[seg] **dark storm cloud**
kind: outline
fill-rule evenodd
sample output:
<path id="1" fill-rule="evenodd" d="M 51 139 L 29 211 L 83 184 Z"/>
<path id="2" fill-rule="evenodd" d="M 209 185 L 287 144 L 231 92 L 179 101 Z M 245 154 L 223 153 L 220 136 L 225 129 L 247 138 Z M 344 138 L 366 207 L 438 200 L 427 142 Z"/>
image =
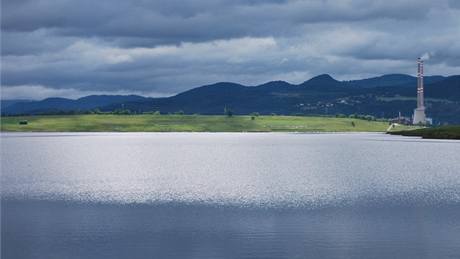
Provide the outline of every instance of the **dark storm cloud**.
<path id="1" fill-rule="evenodd" d="M 456 8 L 460 9 L 460 1 L 456 0 L 449 0 L 449 4 L 451 6 L 449 7 Z"/>
<path id="2" fill-rule="evenodd" d="M 152 43 L 168 43 L 188 41 L 199 41 L 247 36 L 281 35 L 296 32 L 299 26 L 306 23 L 345 21 L 355 21 L 384 18 L 395 19 L 420 19 L 427 15 L 432 7 L 428 1 L 395 1 L 395 3 L 386 3 L 382 1 L 232 1 L 186 1 L 180 0 L 158 1 L 150 1 L 82 0 L 78 1 L 60 0 L 39 0 L 21 1 L 11 0 L 5 1 L 2 16 L 2 30 L 7 31 L 33 31 L 39 29 L 53 29 L 56 33 L 64 35 L 90 37 L 92 36 L 114 38 L 122 37 L 131 38 L 131 42 L 135 43 L 134 38 L 150 38 Z"/>
<path id="3" fill-rule="evenodd" d="M 129 92 L 156 95 L 173 94 L 197 85 L 219 81 L 234 81 L 251 84 L 280 79 L 298 83 L 320 73 L 327 73 L 345 79 L 389 73 L 412 73 L 414 58 L 423 55 L 430 56 L 430 66 L 426 68 L 434 74 L 459 74 L 460 58 L 459 30 L 460 14 L 457 1 L 447 0 L 436 1 L 424 0 L 385 1 L 349 0 L 338 1 L 318 0 L 305 1 L 217 0 L 122 1 L 110 0 L 4 0 L 2 4 L 1 26 L 2 30 L 2 92 L 4 96 L 23 94 L 28 86 L 32 96 L 35 91 L 74 96 L 91 93 Z"/>

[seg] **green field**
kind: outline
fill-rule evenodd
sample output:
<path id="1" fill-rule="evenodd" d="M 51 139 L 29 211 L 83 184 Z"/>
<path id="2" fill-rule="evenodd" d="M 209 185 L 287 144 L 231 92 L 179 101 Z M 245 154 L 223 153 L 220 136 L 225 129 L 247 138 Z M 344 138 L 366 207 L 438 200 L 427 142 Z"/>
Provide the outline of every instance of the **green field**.
<path id="1" fill-rule="evenodd" d="M 211 116 L 201 115 L 105 115 L 71 115 L 59 116 L 55 115 L 6 117 L 1 117 L 1 131 L 24 132 L 384 132 L 389 126 L 387 122 L 370 121 L 358 119 L 346 118 L 322 117 L 280 116 L 258 116 L 253 119 L 249 116 L 236 116 L 230 117 L 215 115 Z M 27 120 L 27 125 L 19 125 L 21 120 Z M 406 128 L 401 126 L 396 129 L 402 130 Z"/>

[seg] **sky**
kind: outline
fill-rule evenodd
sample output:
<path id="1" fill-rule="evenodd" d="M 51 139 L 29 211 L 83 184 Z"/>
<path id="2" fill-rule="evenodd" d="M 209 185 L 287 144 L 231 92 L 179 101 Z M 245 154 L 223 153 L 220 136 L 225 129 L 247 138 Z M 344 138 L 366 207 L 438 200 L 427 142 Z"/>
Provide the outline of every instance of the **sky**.
<path id="1" fill-rule="evenodd" d="M 423 56 L 425 60 L 425 73 L 431 75 L 447 75 L 460 74 L 460 0 L 306 0 L 166 0 L 160 1 L 130 0 L 2 0 L 1 13 L 1 99 L 41 99 L 49 97 L 76 98 L 92 94 L 136 94 L 155 97 L 168 96 L 202 85 L 228 81 L 255 86 L 275 79 L 297 84 L 317 75 L 326 73 L 340 80 L 358 79 L 392 73 L 415 74 L 417 57 Z"/>

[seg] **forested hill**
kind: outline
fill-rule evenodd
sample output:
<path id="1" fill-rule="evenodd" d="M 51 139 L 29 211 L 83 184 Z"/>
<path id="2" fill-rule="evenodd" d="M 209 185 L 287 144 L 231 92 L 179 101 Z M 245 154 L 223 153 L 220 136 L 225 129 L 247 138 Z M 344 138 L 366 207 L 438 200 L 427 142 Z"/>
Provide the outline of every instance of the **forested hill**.
<path id="1" fill-rule="evenodd" d="M 19 101 L 2 102 L 2 115 L 31 114 L 49 114 L 93 111 L 97 109 L 101 111 L 126 111 L 138 113 L 158 111 L 162 113 L 209 114 L 222 114 L 225 107 L 235 114 L 248 114 L 256 111 L 261 114 L 308 115 L 364 114 L 387 118 L 396 117 L 399 111 L 406 116 L 410 116 L 416 104 L 416 78 L 408 75 L 394 74 L 360 80 L 346 81 L 338 81 L 325 73 L 300 84 L 296 85 L 281 81 L 274 81 L 256 86 L 246 86 L 234 83 L 224 82 L 198 87 L 171 97 L 163 98 L 150 98 L 138 96 L 89 96 L 75 100 L 60 98 L 50 98 L 40 101 Z M 431 76 L 425 77 L 425 92 L 427 111 L 427 116 L 432 117 L 436 123 L 460 123 L 460 75 L 446 77 L 438 76 Z"/>

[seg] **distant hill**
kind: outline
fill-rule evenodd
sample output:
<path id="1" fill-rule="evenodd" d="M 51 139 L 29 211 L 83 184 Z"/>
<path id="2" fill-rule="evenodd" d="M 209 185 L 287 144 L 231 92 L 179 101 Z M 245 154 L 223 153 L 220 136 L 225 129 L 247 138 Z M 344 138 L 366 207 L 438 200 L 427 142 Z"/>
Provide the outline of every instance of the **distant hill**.
<path id="1" fill-rule="evenodd" d="M 50 113 L 76 111 L 85 111 L 113 104 L 116 104 L 126 102 L 132 102 L 144 100 L 145 98 L 140 96 L 132 95 L 122 96 L 124 95 L 91 95 L 74 100 L 63 98 L 49 98 L 39 101 L 2 101 L 2 114 L 43 114 Z M 4 106 L 3 103 L 10 104 Z"/>
<path id="2" fill-rule="evenodd" d="M 360 80 L 356 80 L 348 81 L 347 83 L 352 86 L 359 87 L 367 88 L 382 87 L 399 87 L 403 86 L 412 87 L 416 84 L 417 78 L 409 75 L 401 74 L 388 74 L 383 76 L 366 79 Z M 441 81 L 446 78 L 442 76 L 425 76 L 424 79 L 425 84 L 429 84 Z"/>
<path id="3" fill-rule="evenodd" d="M 232 110 L 234 114 L 248 114 L 252 112 L 257 112 L 262 114 L 303 115 L 367 114 L 379 117 L 396 117 L 399 112 L 406 116 L 410 116 L 416 105 L 416 78 L 408 75 L 393 74 L 361 80 L 345 81 L 337 81 L 329 75 L 325 74 L 315 77 L 300 84 L 296 85 L 281 81 L 274 81 L 256 86 L 249 86 L 228 82 L 222 82 L 195 88 L 168 98 L 149 98 L 138 96 L 90 96 L 74 100 L 59 98 L 50 98 L 40 101 L 14 103 L 2 109 L 2 114 L 6 115 L 19 114 L 38 114 L 55 113 L 61 111 L 88 111 L 96 108 L 105 111 L 113 111 L 117 109 L 128 109 L 132 112 L 140 113 L 145 112 L 158 111 L 165 113 L 183 112 L 187 114 L 222 114 L 225 107 Z M 427 76 L 425 80 L 427 115 L 439 123 L 460 123 L 460 76 Z"/>
<path id="4" fill-rule="evenodd" d="M 1 103 L 1 108 L 2 110 L 9 106 L 13 105 L 14 104 L 19 103 L 32 102 L 32 100 L 22 99 L 15 99 L 11 100 L 2 100 Z"/>

